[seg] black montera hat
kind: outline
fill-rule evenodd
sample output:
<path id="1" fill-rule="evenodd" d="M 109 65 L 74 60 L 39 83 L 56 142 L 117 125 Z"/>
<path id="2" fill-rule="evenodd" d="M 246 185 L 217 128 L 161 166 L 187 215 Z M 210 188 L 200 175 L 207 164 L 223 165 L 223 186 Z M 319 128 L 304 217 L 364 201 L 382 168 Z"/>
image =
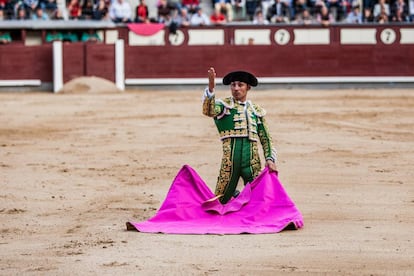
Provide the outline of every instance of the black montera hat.
<path id="1" fill-rule="evenodd" d="M 256 77 L 252 74 L 248 72 L 244 71 L 235 71 L 227 74 L 223 79 L 223 83 L 224 85 L 228 85 L 232 83 L 231 82 L 237 81 L 244 82 L 254 87 L 258 85 L 258 81 Z"/>

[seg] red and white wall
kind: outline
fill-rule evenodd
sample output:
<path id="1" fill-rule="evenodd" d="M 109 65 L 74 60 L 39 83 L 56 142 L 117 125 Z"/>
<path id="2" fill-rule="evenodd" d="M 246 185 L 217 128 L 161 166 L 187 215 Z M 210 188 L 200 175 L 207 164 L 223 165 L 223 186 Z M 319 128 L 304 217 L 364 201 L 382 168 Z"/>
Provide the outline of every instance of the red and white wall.
<path id="1" fill-rule="evenodd" d="M 26 81 L 32 85 L 47 83 L 65 82 L 77 76 L 99 76 L 115 82 L 121 88 L 132 85 L 163 84 L 196 84 L 205 83 L 207 67 L 215 66 L 220 79 L 227 71 L 242 69 L 254 72 L 262 83 L 298 83 L 399 82 L 414 83 L 414 25 L 370 25 L 336 25 L 332 27 L 284 25 L 260 26 L 249 25 L 179 29 L 176 34 L 170 34 L 167 28 L 159 28 L 153 33 L 143 35 L 125 27 L 110 28 L 102 30 L 104 43 L 94 44 L 75 43 L 56 46 L 44 43 L 30 46 L 22 44 L 12 45 L 2 45 L 0 53 L 0 82 L 11 84 L 15 81 Z"/>

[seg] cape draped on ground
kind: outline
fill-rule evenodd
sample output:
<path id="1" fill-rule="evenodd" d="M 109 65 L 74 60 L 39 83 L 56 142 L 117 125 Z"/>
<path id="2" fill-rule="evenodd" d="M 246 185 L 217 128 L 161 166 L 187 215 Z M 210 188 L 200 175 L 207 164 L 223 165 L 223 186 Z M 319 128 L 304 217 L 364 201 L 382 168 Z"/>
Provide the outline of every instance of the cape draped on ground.
<path id="1" fill-rule="evenodd" d="M 303 219 L 301 214 L 287 194 L 280 182 L 276 173 L 271 173 L 266 167 L 253 182 L 246 185 L 238 197 L 231 200 L 223 206 L 218 199 L 211 200 L 215 195 L 196 172 L 189 165 L 184 165 L 175 178 L 165 199 L 157 213 L 147 221 L 137 222 L 127 222 L 127 229 L 141 232 L 179 234 L 233 234 L 250 233 L 254 234 L 279 232 L 287 228 L 296 229 L 303 227 Z"/>

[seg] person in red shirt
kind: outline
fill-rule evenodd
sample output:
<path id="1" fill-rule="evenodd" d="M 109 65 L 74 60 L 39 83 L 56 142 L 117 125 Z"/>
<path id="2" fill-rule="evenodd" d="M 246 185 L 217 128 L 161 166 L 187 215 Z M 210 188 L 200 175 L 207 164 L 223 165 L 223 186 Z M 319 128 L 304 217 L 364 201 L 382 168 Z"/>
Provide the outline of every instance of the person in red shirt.
<path id="1" fill-rule="evenodd" d="M 140 2 L 138 6 L 136 7 L 135 20 L 136 23 L 148 23 L 149 21 L 148 15 L 149 15 L 148 7 L 145 2 L 145 0 L 140 0 Z"/>
<path id="2" fill-rule="evenodd" d="M 185 8 L 192 14 L 196 12 L 196 8 L 199 7 L 200 3 L 200 1 L 198 0 L 182 0 L 182 6 Z"/>
<path id="3" fill-rule="evenodd" d="M 210 20 L 211 24 L 216 25 L 221 25 L 226 23 L 227 22 L 226 17 L 219 9 L 214 9 L 214 11 L 212 15 L 210 16 Z"/>
<path id="4" fill-rule="evenodd" d="M 69 18 L 70 19 L 80 19 L 82 14 L 82 10 L 80 4 L 78 0 L 71 0 L 68 6 Z"/>

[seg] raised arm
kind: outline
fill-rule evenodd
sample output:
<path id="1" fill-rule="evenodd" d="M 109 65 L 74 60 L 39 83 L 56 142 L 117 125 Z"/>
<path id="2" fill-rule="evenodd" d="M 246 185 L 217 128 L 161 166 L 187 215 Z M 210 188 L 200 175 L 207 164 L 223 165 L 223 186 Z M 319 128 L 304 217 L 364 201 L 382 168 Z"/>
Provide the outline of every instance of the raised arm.
<path id="1" fill-rule="evenodd" d="M 216 104 L 214 90 L 215 92 L 215 83 L 216 73 L 214 68 L 210 67 L 208 70 L 208 87 L 205 89 L 203 97 L 203 114 L 210 117 L 215 117 L 220 114 L 223 110 L 223 106 L 218 104 Z"/>
<path id="2" fill-rule="evenodd" d="M 208 84 L 209 91 L 210 93 L 214 93 L 215 86 L 215 82 L 216 74 L 215 70 L 212 66 L 211 68 L 209 68 L 208 72 L 209 86 Z"/>

